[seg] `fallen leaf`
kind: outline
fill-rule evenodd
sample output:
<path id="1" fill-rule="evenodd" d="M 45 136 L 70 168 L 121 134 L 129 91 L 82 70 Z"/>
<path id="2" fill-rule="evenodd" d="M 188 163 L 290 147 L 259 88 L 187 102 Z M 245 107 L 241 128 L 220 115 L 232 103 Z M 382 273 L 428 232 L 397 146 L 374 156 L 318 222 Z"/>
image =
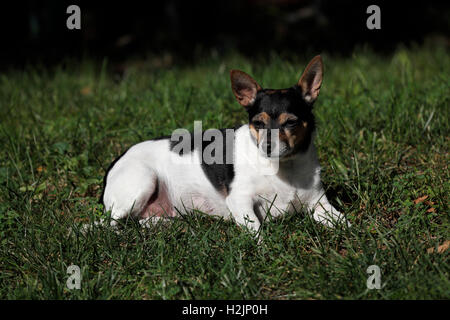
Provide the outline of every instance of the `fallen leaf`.
<path id="1" fill-rule="evenodd" d="M 420 203 L 422 202 L 429 197 L 427 196 L 429 195 L 425 195 L 425 196 L 420 197 L 416 199 L 413 201 L 415 205 L 416 204 Z"/>
<path id="2" fill-rule="evenodd" d="M 437 249 L 437 253 L 442 253 L 446 251 L 450 246 L 450 240 L 445 240 L 443 244 L 438 246 Z M 427 249 L 427 253 L 433 253 L 435 249 L 436 248 L 432 247 Z"/>
<path id="3" fill-rule="evenodd" d="M 433 208 L 430 208 L 425 212 L 430 213 L 435 212 L 435 208 L 431 207 Z"/>
<path id="4" fill-rule="evenodd" d="M 84 95 L 89 95 L 92 91 L 91 87 L 87 86 L 83 88 L 80 91 L 81 94 Z"/>

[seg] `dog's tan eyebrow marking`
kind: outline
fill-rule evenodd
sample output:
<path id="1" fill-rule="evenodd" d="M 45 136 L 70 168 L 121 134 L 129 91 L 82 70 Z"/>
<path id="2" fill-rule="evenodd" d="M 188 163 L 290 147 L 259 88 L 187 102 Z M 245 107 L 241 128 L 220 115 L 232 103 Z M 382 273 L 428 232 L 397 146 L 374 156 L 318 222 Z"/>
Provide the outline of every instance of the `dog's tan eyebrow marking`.
<path id="1" fill-rule="evenodd" d="M 266 124 L 268 124 L 271 118 L 266 112 L 262 112 L 256 115 L 252 118 L 252 121 L 261 121 L 265 123 Z"/>
<path id="2" fill-rule="evenodd" d="M 278 118 L 278 121 L 281 126 L 289 120 L 297 121 L 299 119 L 294 114 L 288 113 L 281 113 Z"/>

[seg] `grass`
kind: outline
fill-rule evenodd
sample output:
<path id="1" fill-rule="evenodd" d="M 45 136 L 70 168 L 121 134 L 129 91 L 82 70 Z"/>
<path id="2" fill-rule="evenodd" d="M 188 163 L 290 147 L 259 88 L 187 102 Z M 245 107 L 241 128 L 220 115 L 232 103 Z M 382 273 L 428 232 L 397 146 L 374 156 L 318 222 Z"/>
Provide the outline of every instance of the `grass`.
<path id="1" fill-rule="evenodd" d="M 234 53 L 223 57 L 212 56 L 192 66 L 158 66 L 150 61 L 131 64 L 123 78 L 117 79 L 110 73 L 107 59 L 101 67 L 88 61 L 79 64 L 67 63 L 52 69 L 36 66 L 0 75 L 0 243 L 0 299 L 413 299 L 450 299 L 448 240 L 449 236 L 449 135 L 450 61 L 447 48 L 425 46 L 408 49 L 401 47 L 389 56 L 378 56 L 366 49 L 359 49 L 349 58 L 324 54 L 325 79 L 315 110 L 318 125 L 317 146 L 323 170 L 323 181 L 332 203 L 346 215 L 354 226 L 348 230 L 331 230 L 315 223 L 305 213 L 291 214 L 264 224 L 265 241 L 259 246 L 249 234 L 230 222 L 212 218 L 200 213 L 185 216 L 171 223 L 144 229 L 129 221 L 118 233 L 108 228 L 98 227 L 85 234 L 79 231 L 81 225 L 105 215 L 98 201 L 105 171 L 112 160 L 134 143 L 168 134 L 178 127 L 192 129 L 194 120 L 203 120 L 203 128 L 229 127 L 246 121 L 246 113 L 234 99 L 230 89 L 228 70 L 236 67 L 251 74 L 265 87 L 281 88 L 294 85 L 310 57 L 273 55 L 251 60 Z M 80 266 L 82 273 L 81 291 L 66 289 L 67 267 L 72 264 Z M 380 266 L 382 290 L 367 290 L 368 265 Z"/>

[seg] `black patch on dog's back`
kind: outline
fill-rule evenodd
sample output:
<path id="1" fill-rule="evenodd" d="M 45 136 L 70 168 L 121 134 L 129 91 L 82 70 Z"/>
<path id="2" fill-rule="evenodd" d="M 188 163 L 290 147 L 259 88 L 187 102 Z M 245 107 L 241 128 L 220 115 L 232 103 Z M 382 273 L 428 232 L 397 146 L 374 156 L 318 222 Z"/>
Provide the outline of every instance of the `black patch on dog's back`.
<path id="1" fill-rule="evenodd" d="M 227 195 L 230 191 L 230 187 L 235 175 L 233 162 L 234 160 L 234 132 L 241 126 L 238 126 L 231 129 L 233 133 L 233 138 L 228 140 L 226 134 L 227 129 L 219 129 L 223 138 L 223 149 L 221 163 L 217 163 L 207 164 L 204 159 L 200 159 L 202 169 L 208 179 L 212 184 L 216 190 L 223 194 Z M 200 142 L 201 152 L 199 151 L 202 158 L 206 147 L 214 142 L 214 138 L 210 141 L 204 141 L 204 136 L 205 130 L 201 133 Z M 186 151 L 191 152 L 196 148 L 194 141 L 194 133 L 190 131 L 190 149 L 186 150 L 180 150 L 179 155 L 182 156 Z M 173 150 L 178 143 L 181 143 L 181 138 L 177 141 L 170 141 L 170 150 L 173 152 L 177 152 Z M 227 163 L 227 159 L 231 159 L 231 163 Z M 215 157 L 215 154 L 211 155 Z"/>
<path id="2" fill-rule="evenodd" d="M 228 195 L 230 191 L 230 186 L 234 178 L 235 173 L 234 170 L 234 150 L 235 132 L 236 128 L 232 128 L 233 135 L 231 141 L 227 141 L 226 129 L 220 129 L 223 139 L 223 150 L 222 159 L 221 163 L 206 164 L 204 160 L 201 162 L 201 166 L 204 172 L 208 179 L 217 190 L 224 195 Z M 205 149 L 212 141 L 203 141 L 202 146 L 202 154 Z M 231 159 L 231 163 L 227 164 L 227 159 Z"/>
<path id="3" fill-rule="evenodd" d="M 201 164 L 203 170 L 205 174 L 209 180 L 218 191 L 227 195 L 229 194 L 230 190 L 230 186 L 233 180 L 235 175 L 233 162 L 234 162 L 234 141 L 235 137 L 234 135 L 235 129 L 233 129 L 233 135 L 231 141 L 227 141 L 226 133 L 226 129 L 220 129 L 223 137 L 223 146 L 222 163 L 216 164 L 218 163 L 207 164 L 203 160 Z M 212 142 L 207 141 L 202 143 L 202 155 L 205 148 Z M 231 159 L 231 163 L 227 164 L 227 158 Z"/>

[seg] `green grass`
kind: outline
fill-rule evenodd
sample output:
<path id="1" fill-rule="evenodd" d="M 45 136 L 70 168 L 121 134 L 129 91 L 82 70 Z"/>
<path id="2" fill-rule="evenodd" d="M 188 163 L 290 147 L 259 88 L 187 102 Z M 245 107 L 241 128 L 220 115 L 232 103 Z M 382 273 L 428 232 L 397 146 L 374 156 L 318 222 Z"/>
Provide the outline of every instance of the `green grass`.
<path id="1" fill-rule="evenodd" d="M 51 70 L 36 66 L 0 75 L 0 299 L 371 299 L 450 299 L 449 250 L 436 250 L 449 239 L 449 137 L 450 59 L 445 47 L 425 47 L 409 49 L 400 48 L 391 55 L 382 57 L 362 48 L 347 58 L 323 54 L 325 73 L 324 83 L 314 111 L 318 122 L 317 146 L 323 170 L 323 181 L 333 204 L 343 212 L 354 225 L 350 230 L 331 230 L 315 223 L 305 213 L 291 214 L 264 224 L 264 242 L 259 246 L 251 235 L 230 222 L 212 218 L 200 213 L 186 216 L 169 224 L 143 230 L 131 221 L 117 233 L 109 228 L 98 227 L 85 234 L 78 231 L 81 225 L 105 215 L 99 203 L 104 172 L 112 160 L 134 143 L 169 133 L 181 126 L 192 130 L 194 120 L 203 120 L 203 128 L 229 127 L 246 121 L 246 113 L 234 99 L 230 88 L 228 69 L 237 68 L 250 73 L 264 87 L 280 88 L 294 85 L 311 56 L 290 56 L 288 60 L 277 54 L 251 60 L 236 54 L 218 58 L 213 55 L 195 65 L 157 67 L 153 62 L 131 63 L 123 79 L 117 80 L 109 72 L 107 59 L 100 67 L 91 62 L 62 65 Z M 66 269 L 72 263 L 82 268 L 82 290 L 68 290 Z M 382 290 L 368 290 L 366 268 L 374 263 L 382 269 Z M 429 196 L 418 204 L 413 201 L 424 196 Z"/>

